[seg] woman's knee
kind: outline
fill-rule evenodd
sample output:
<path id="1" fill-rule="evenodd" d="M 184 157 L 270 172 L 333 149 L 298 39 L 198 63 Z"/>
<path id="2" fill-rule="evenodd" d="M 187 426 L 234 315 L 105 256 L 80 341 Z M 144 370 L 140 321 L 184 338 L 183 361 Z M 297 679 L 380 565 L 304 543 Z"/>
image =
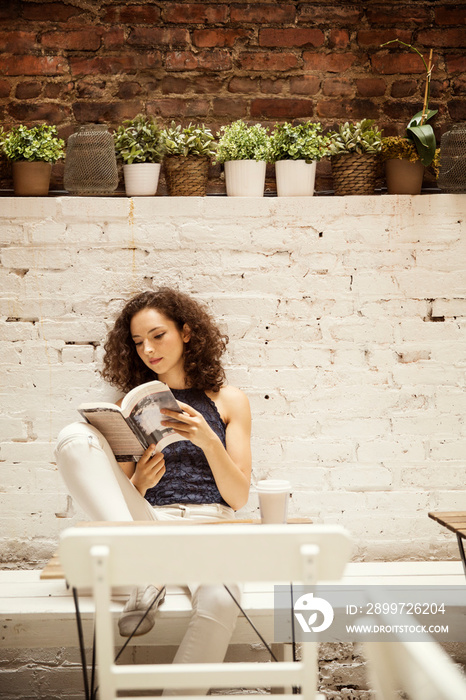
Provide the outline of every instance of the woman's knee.
<path id="1" fill-rule="evenodd" d="M 92 436 L 98 436 L 100 435 L 99 431 L 88 423 L 77 421 L 63 427 L 57 436 L 57 446 L 58 448 L 63 441 L 76 437 L 76 438 Z"/>
<path id="2" fill-rule="evenodd" d="M 73 442 L 86 444 L 95 446 L 96 447 L 102 447 L 102 436 L 100 432 L 90 424 L 77 421 L 66 426 L 59 432 L 55 449 L 55 454 L 59 453 L 66 445 Z"/>
<path id="3" fill-rule="evenodd" d="M 208 618 L 220 623 L 226 628 L 233 629 L 238 615 L 239 609 L 236 603 L 224 586 L 220 585 L 202 585 L 197 590 L 193 600 L 193 609 L 197 615 Z M 240 591 L 238 586 L 234 584 L 227 587 L 239 603 Z"/>
<path id="4" fill-rule="evenodd" d="M 97 450 L 100 452 L 104 450 L 103 438 L 99 431 L 89 424 L 81 422 L 75 422 L 63 428 L 58 435 L 56 446 L 54 452 L 57 463 L 60 470 L 72 464 L 79 463 L 83 458 L 87 458 L 91 450 Z"/>

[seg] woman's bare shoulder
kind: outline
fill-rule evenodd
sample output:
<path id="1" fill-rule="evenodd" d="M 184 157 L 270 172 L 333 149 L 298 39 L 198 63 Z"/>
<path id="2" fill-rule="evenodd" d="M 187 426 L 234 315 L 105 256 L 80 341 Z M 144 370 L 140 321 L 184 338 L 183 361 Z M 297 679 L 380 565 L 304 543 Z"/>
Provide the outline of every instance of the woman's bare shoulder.
<path id="1" fill-rule="evenodd" d="M 246 394 L 238 388 L 231 385 L 226 385 L 221 387 L 218 393 L 224 400 L 229 401 L 248 401 Z"/>
<path id="2" fill-rule="evenodd" d="M 216 393 L 215 401 L 221 410 L 221 414 L 225 417 L 227 422 L 240 414 L 244 415 L 245 411 L 248 415 L 250 411 L 248 396 L 243 391 L 236 387 L 229 385 L 225 385 Z"/>

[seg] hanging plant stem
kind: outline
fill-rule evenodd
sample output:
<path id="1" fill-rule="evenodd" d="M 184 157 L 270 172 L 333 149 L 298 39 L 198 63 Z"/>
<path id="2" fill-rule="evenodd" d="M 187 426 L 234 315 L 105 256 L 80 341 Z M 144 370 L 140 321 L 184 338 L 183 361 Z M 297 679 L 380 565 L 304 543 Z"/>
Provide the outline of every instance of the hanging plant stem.
<path id="1" fill-rule="evenodd" d="M 430 48 L 429 63 L 427 64 L 421 52 L 413 46 L 398 39 L 394 39 L 379 45 L 382 47 L 395 43 L 406 47 L 420 56 L 426 71 L 426 84 L 425 88 L 423 110 L 422 114 L 421 125 L 423 124 L 428 109 L 428 105 L 430 94 L 430 86 L 431 76 L 433 68 L 432 64 L 433 50 Z"/>
<path id="2" fill-rule="evenodd" d="M 433 50 L 430 48 L 429 61 L 427 69 L 426 83 L 424 97 L 423 110 L 420 124 L 421 126 L 424 122 L 428 108 L 428 103 L 430 95 L 430 87 L 431 75 L 433 67 L 432 64 Z"/>
<path id="3" fill-rule="evenodd" d="M 428 106 L 430 94 L 430 86 L 432 70 L 433 70 L 432 59 L 433 52 L 430 48 L 429 63 L 427 64 L 422 54 L 413 46 L 398 39 L 395 39 L 380 45 L 383 47 L 394 43 L 406 47 L 421 57 L 426 73 L 426 84 L 424 93 L 423 110 L 414 115 L 407 125 L 407 138 L 413 141 L 422 164 L 426 167 L 430 165 L 435 155 L 436 147 L 436 141 L 434 132 L 430 124 L 426 124 L 439 110 L 429 110 Z"/>

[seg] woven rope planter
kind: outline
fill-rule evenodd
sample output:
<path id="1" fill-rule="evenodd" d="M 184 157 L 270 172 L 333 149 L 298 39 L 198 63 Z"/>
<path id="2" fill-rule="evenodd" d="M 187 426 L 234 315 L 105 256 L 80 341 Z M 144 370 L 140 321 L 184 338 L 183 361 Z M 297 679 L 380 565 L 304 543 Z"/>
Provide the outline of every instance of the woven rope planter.
<path id="1" fill-rule="evenodd" d="M 174 196 L 205 196 L 210 162 L 210 158 L 206 156 L 167 156 L 164 160 L 164 165 L 167 187 L 169 195 Z"/>
<path id="2" fill-rule="evenodd" d="M 374 193 L 377 174 L 378 156 L 371 154 L 344 154 L 331 157 L 333 183 L 335 195 L 365 195 Z"/>

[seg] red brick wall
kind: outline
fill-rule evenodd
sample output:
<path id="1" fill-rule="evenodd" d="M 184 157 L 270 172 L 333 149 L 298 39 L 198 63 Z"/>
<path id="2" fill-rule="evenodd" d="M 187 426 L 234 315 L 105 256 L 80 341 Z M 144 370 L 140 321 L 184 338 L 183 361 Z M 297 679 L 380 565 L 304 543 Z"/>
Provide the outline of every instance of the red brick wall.
<path id="1" fill-rule="evenodd" d="M 18 123 L 46 122 L 56 124 L 65 139 L 81 122 L 107 122 L 111 127 L 141 111 L 161 117 L 161 121 L 204 122 L 215 128 L 238 118 L 272 124 L 276 121 L 308 118 L 331 127 L 346 119 L 375 118 L 386 134 L 402 133 L 409 118 L 422 107 L 424 83 L 422 60 L 408 50 L 380 48 L 381 43 L 397 37 L 416 46 L 426 56 L 431 47 L 434 55 L 431 107 L 440 109 L 434 124 L 438 137 L 454 122 L 466 120 L 466 2 L 420 0 L 393 2 L 337 2 L 328 0 L 276 2 L 119 1 L 105 0 L 7 1 L 0 4 L 0 118 L 5 127 Z"/>

